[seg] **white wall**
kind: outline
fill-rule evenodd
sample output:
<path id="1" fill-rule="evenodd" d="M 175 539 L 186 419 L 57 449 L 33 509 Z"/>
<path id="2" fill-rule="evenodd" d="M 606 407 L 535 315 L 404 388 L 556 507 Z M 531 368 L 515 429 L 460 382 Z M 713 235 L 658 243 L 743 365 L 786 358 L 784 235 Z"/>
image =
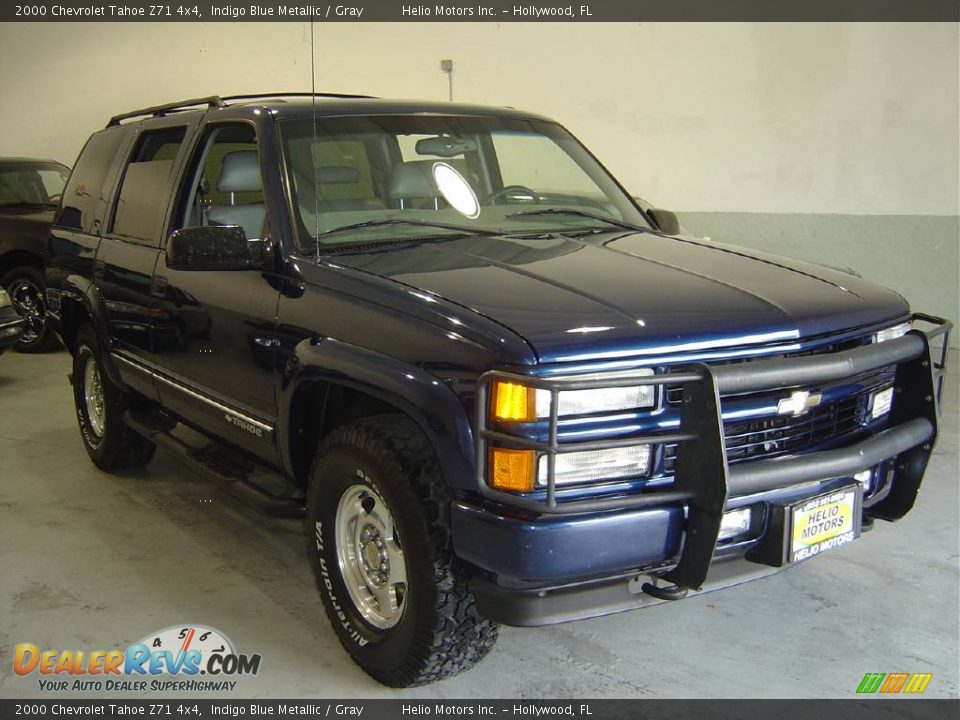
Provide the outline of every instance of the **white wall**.
<path id="1" fill-rule="evenodd" d="M 960 314 L 960 240 L 957 229 L 960 212 L 960 28 L 955 24 L 374 24 L 315 25 L 317 88 L 323 90 L 446 100 L 448 79 L 438 68 L 442 57 L 455 60 L 455 100 L 516 106 L 555 117 L 580 136 L 629 188 L 662 206 L 677 209 L 690 231 L 726 241 L 853 269 L 904 294 L 915 308 L 957 319 Z M 310 25 L 305 23 L 161 24 L 46 24 L 0 24 L 0 119 L 4 132 L 0 155 L 41 155 L 72 163 L 87 136 L 121 111 L 195 96 L 276 90 L 305 91 L 310 89 Z"/>
<path id="2" fill-rule="evenodd" d="M 870 214 L 957 215 L 960 202 L 958 147 L 958 26 L 949 24 L 316 24 L 317 87 L 398 97 L 447 98 L 447 79 L 439 70 L 440 58 L 454 58 L 456 100 L 512 105 L 554 116 L 581 137 L 631 189 L 665 206 L 687 210 Z M 137 107 L 204 94 L 310 89 L 310 28 L 306 23 L 178 24 L 0 24 L 0 120 L 5 131 L 0 154 L 42 155 L 72 162 L 85 138 L 112 114 Z"/>

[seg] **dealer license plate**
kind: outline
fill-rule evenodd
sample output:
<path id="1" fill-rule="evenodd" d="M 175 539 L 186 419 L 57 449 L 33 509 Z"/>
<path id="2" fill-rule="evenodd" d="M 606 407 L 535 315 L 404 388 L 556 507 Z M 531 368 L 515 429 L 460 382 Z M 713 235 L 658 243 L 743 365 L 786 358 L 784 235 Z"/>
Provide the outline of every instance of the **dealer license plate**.
<path id="1" fill-rule="evenodd" d="M 853 486 L 812 498 L 791 507 L 791 540 L 789 558 L 790 563 L 802 561 L 826 551 L 853 541 L 859 536 L 861 527 L 860 510 L 860 492 L 859 487 Z"/>

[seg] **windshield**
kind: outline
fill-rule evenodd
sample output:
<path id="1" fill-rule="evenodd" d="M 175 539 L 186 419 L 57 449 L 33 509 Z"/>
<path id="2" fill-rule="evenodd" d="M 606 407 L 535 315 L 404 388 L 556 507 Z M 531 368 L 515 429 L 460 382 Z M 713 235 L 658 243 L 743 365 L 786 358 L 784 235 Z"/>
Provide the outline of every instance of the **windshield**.
<path id="1" fill-rule="evenodd" d="M 59 203 L 62 192 L 69 175 L 69 169 L 56 163 L 36 163 L 16 162 L 14 163 L 0 163 L 0 207 L 11 206 L 44 206 L 55 207 Z"/>
<path id="2" fill-rule="evenodd" d="M 589 153 L 566 131 L 553 123 L 492 117 L 434 116 L 361 116 L 288 120 L 281 123 L 281 134 L 301 248 L 310 248 L 471 233 L 531 234 L 649 227 L 640 211 Z"/>

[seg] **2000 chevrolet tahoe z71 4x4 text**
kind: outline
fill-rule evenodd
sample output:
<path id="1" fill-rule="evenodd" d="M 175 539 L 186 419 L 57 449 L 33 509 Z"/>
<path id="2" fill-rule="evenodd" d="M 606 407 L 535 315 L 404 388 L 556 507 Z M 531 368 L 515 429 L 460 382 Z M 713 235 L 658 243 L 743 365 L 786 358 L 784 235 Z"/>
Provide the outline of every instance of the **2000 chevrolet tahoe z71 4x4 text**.
<path id="1" fill-rule="evenodd" d="M 928 340 L 950 328 L 944 320 L 912 314 L 902 297 L 846 273 L 680 235 L 672 213 L 640 207 L 576 139 L 554 121 L 513 110 L 332 96 L 250 96 L 187 101 L 117 116 L 89 139 L 69 180 L 48 244 L 49 321 L 75 357 L 72 378 L 81 436 L 93 461 L 105 471 L 144 463 L 160 444 L 244 499 L 275 513 L 308 516 L 310 552 L 328 615 L 345 648 L 370 675 L 392 686 L 414 685 L 455 674 L 481 659 L 496 641 L 498 624 L 538 625 L 630 609 L 789 565 L 856 538 L 875 518 L 898 519 L 911 508 L 935 439 L 943 354 L 932 363 Z"/>

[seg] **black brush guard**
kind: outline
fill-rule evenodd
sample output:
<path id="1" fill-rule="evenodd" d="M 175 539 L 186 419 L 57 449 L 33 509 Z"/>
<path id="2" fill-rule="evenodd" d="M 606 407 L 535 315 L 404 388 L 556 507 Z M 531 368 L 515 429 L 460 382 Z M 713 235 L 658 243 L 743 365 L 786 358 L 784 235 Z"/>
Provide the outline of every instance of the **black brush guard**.
<path id="1" fill-rule="evenodd" d="M 726 499 L 830 478 L 851 476 L 890 458 L 897 457 L 893 486 L 887 496 L 866 510 L 870 516 L 888 520 L 899 519 L 912 508 L 937 434 L 938 418 L 951 322 L 917 312 L 910 320 L 933 327 L 925 331 L 913 329 L 903 337 L 839 352 L 806 356 L 756 360 L 726 365 L 697 364 L 680 373 L 583 380 L 540 378 L 498 371 L 487 372 L 479 380 L 476 411 L 476 478 L 480 494 L 493 501 L 538 514 L 554 515 L 651 507 L 683 502 L 687 508 L 684 543 L 677 565 L 662 577 L 680 588 L 700 589 L 713 560 Z M 847 447 L 806 454 L 727 465 L 720 398 L 729 395 L 819 385 L 895 364 L 897 368 L 888 428 Z M 558 443 L 558 394 L 562 391 L 665 384 L 683 386 L 681 419 L 678 431 L 585 442 Z M 673 487 L 595 499 L 564 501 L 556 497 L 555 462 L 559 454 L 663 443 L 678 443 Z M 551 392 L 549 440 L 537 441 L 492 429 L 488 425 L 490 388 L 496 379 L 516 382 Z M 491 444 L 499 447 L 534 450 L 546 456 L 547 468 L 545 500 L 493 489 L 487 483 L 487 451 Z M 931 361 L 930 341 L 942 336 L 938 362 Z"/>

